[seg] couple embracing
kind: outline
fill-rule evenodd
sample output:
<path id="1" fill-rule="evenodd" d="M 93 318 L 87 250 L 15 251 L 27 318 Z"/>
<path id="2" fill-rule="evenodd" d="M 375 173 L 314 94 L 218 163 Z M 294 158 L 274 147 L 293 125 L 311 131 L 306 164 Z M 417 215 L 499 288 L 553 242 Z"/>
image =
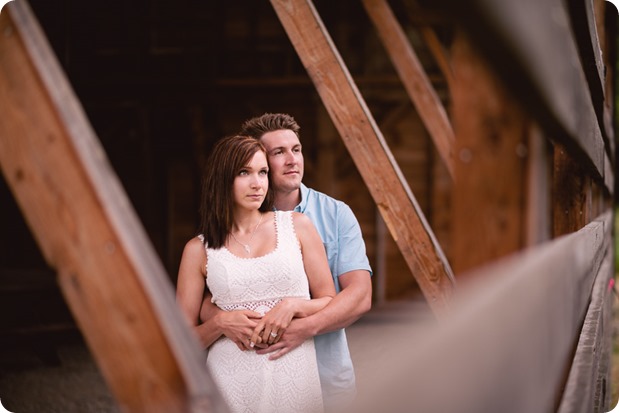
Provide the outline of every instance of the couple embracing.
<path id="1" fill-rule="evenodd" d="M 215 145 L 205 166 L 201 202 L 199 235 L 186 244 L 180 264 L 177 287 L 177 300 L 204 347 L 208 348 L 207 367 L 232 412 L 309 412 L 338 411 L 351 402 L 355 392 L 355 375 L 344 330 L 371 307 L 371 271 L 359 225 L 351 209 L 345 203 L 302 185 L 304 166 L 298 123 L 288 114 L 265 114 L 245 122 L 239 135 L 224 138 Z"/>

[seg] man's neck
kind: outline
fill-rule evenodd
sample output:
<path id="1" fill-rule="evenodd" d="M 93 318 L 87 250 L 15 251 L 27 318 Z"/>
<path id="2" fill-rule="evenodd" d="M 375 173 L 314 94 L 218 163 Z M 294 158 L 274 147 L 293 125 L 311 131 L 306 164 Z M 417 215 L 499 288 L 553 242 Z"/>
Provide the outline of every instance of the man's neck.
<path id="1" fill-rule="evenodd" d="M 289 192 L 276 192 L 274 205 L 277 210 L 284 211 L 289 211 L 293 210 L 299 204 L 301 200 L 301 193 L 300 188 Z"/>

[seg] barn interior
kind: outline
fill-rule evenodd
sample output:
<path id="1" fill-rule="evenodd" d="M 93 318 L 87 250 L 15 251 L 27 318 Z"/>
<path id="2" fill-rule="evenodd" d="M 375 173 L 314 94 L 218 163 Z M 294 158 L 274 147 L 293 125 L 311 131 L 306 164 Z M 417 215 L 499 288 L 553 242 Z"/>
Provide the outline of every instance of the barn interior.
<path id="1" fill-rule="evenodd" d="M 380 215 L 365 184 L 270 3 L 252 0 L 171 2 L 159 0 L 91 2 L 32 0 L 28 1 L 165 268 L 174 284 L 183 247 L 196 231 L 201 166 L 216 139 L 236 132 L 246 118 L 268 112 L 289 112 L 300 124 L 305 162 L 305 184 L 350 204 L 360 223 L 373 271 L 374 304 L 419 297 L 419 287 Z M 442 248 L 449 258 L 449 232 L 451 179 L 360 1 L 348 0 L 333 2 L 317 0 L 314 4 L 375 119 Z M 0 314 L 0 366 L 8 372 L 30 366 L 63 364 L 60 352 L 66 343 L 79 342 L 82 338 L 56 282 L 54 270 L 48 267 L 5 180 L 0 178 Z M 392 6 L 437 93 L 448 109 L 449 98 L 445 76 L 428 44 L 427 29 L 432 28 L 439 42 L 435 47 L 449 47 L 451 31 L 450 17 L 425 1 L 394 1 Z"/>
<path id="2" fill-rule="evenodd" d="M 0 164 L 5 175 L 0 181 L 0 397 L 11 411 L 116 411 L 116 405 L 93 360 L 94 355 L 116 398 L 137 410 L 156 411 L 201 400 L 216 401 L 203 371 L 192 370 L 200 356 L 175 316 L 172 291 L 150 283 L 159 277 L 173 288 L 182 247 L 196 232 L 200 170 L 211 147 L 221 137 L 236 132 L 244 119 L 266 112 L 288 112 L 300 122 L 305 158 L 305 183 L 348 203 L 360 222 L 372 269 L 374 311 L 395 303 L 400 318 L 380 319 L 378 310 L 361 320 L 369 333 L 358 341 L 366 345 L 370 381 L 358 411 L 385 410 L 403 400 L 415 411 L 555 411 L 566 413 L 609 410 L 610 356 L 614 336 L 615 220 L 617 10 L 606 1 L 397 0 L 287 1 L 114 1 L 98 4 L 64 1 L 18 0 L 0 15 L 0 80 L 0 102 L 10 113 L 0 125 Z M 414 316 L 434 312 L 447 328 L 416 331 L 422 321 Z M 30 20 L 30 7 L 59 63 L 51 62 Z M 82 140 L 105 152 L 111 169 L 74 142 Z M 60 67 L 76 97 L 66 95 L 64 78 L 47 76 Z M 152 399 L 152 388 L 131 386 L 157 382 L 160 399 Z M 409 335 L 402 340 L 384 340 L 394 334 L 386 326 Z M 133 209 L 146 234 L 134 231 Z M 100 202 L 81 207 L 93 192 Z M 132 206 L 116 188 L 116 174 Z M 469 281 L 480 281 L 473 291 L 461 288 Z M 96 136 L 84 133 L 83 123 L 90 123 Z M 411 44 L 415 57 L 400 48 L 402 43 Z M 82 179 L 97 173 L 108 181 Z M 162 264 L 143 266 L 145 256 Z M 397 328 L 405 312 L 408 318 L 406 328 Z M 400 311 L 402 304 L 413 304 L 414 311 Z M 332 56 L 327 36 L 340 55 Z M 450 387 L 450 398 L 435 390 Z M 312 23 L 317 14 L 326 30 Z M 401 26 L 405 42 L 392 30 Z M 66 191 L 68 181 L 81 189 Z M 73 109 L 77 101 L 87 117 Z M 396 19 L 384 18 L 390 8 Z"/>

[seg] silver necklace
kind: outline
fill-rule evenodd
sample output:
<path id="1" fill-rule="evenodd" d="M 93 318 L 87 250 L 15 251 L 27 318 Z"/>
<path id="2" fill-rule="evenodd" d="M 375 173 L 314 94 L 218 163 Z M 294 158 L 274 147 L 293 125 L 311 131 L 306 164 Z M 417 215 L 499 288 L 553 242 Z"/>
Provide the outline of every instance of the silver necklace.
<path id="1" fill-rule="evenodd" d="M 247 244 L 241 243 L 235 236 L 231 231 L 230 234 L 236 242 L 244 248 L 247 253 L 247 254 L 251 254 L 251 249 L 249 244 L 250 244 L 256 231 L 262 220 L 264 214 L 260 214 L 260 218 L 257 225 L 251 233 L 250 237 Z"/>

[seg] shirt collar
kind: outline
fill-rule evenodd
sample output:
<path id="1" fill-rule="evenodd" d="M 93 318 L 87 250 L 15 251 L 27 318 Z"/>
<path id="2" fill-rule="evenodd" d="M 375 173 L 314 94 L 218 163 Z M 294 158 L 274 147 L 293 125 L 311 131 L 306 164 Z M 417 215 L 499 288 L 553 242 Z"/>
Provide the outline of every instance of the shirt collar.
<path id="1" fill-rule="evenodd" d="M 307 206 L 309 189 L 302 183 L 301 183 L 300 187 L 300 191 L 301 199 L 300 203 L 294 207 L 293 211 L 295 212 L 299 212 L 304 213 L 305 210 Z M 277 207 L 273 206 L 273 211 L 277 211 Z"/>
<path id="2" fill-rule="evenodd" d="M 301 200 L 300 202 L 294 209 L 294 211 L 304 213 L 307 206 L 309 189 L 302 183 L 301 182 L 300 189 Z"/>

